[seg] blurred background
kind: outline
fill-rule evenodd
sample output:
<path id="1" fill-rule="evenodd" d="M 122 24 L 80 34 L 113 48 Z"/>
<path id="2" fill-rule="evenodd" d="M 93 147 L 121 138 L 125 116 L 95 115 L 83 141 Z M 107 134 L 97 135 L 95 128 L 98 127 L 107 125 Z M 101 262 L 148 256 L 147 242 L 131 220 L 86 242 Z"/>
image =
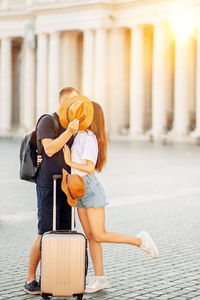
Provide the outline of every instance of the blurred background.
<path id="1" fill-rule="evenodd" d="M 65 86 L 75 86 L 91 99 L 100 103 L 104 108 L 108 133 L 111 140 L 132 140 L 171 141 L 176 142 L 180 141 L 198 143 L 200 135 L 200 26 L 199 22 L 200 0 L 87 0 L 0 0 L 0 136 L 20 136 L 33 128 L 37 118 L 44 113 L 56 111 L 58 103 L 58 91 Z"/>
<path id="2" fill-rule="evenodd" d="M 160 258 L 155 262 L 151 262 L 146 256 L 126 245 L 104 245 L 105 270 L 111 286 L 109 290 L 95 295 L 96 300 L 120 299 L 137 300 L 200 299 L 200 287 L 199 240 L 200 232 L 199 215 L 200 201 L 199 170 L 200 116 L 200 0 L 0 0 L 0 205 L 0 229 L 1 233 L 0 254 L 0 299 L 33 300 L 33 296 L 27 296 L 22 289 L 26 277 L 30 247 L 37 233 L 36 198 L 35 185 L 19 179 L 19 158 L 20 140 L 25 133 L 33 129 L 36 121 L 42 114 L 55 111 L 58 106 L 58 94 L 60 89 L 67 86 L 74 86 L 91 99 L 100 103 L 104 109 L 109 140 L 108 147 L 108 162 L 103 172 L 99 177 L 103 184 L 110 204 L 107 208 L 107 228 L 112 231 L 119 231 L 135 235 L 142 229 L 150 231 L 160 250 Z M 89 275 L 93 274 L 91 261 L 89 267 Z M 85 299 L 94 299 L 93 294 Z M 77 218 L 77 229 L 81 230 Z"/>

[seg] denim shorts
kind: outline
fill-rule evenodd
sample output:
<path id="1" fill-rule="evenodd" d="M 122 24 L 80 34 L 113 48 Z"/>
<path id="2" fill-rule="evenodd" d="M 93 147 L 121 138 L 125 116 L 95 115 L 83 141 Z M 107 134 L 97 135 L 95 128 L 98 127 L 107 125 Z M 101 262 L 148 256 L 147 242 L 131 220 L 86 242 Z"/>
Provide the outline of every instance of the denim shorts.
<path id="1" fill-rule="evenodd" d="M 89 174 L 82 177 L 85 183 L 85 195 L 82 197 L 78 199 L 77 207 L 80 208 L 90 208 L 94 207 L 95 208 L 104 207 L 108 204 L 106 200 L 106 195 L 104 190 L 101 184 L 94 173 L 90 174 Z"/>
<path id="2" fill-rule="evenodd" d="M 37 205 L 38 227 L 38 234 L 42 235 L 43 234 L 48 231 L 51 231 L 53 228 L 53 188 L 51 187 L 43 187 L 36 185 L 37 197 Z M 68 204 L 67 202 L 67 198 L 65 194 L 61 189 L 60 184 L 59 185 L 57 181 L 56 199 L 57 201 L 56 210 L 56 229 L 59 230 L 70 230 L 71 228 L 71 208 Z"/>

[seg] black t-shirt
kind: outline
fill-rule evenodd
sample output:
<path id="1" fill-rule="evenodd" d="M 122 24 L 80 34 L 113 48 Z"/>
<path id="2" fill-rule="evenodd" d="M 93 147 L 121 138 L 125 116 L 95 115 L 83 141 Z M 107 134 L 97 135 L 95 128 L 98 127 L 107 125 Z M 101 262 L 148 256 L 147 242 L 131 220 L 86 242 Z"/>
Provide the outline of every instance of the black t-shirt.
<path id="1" fill-rule="evenodd" d="M 37 144 L 40 156 L 41 154 L 43 159 L 43 160 L 39 168 L 36 178 L 36 183 L 38 186 L 45 187 L 52 187 L 53 185 L 53 175 L 57 175 L 62 174 L 62 168 L 66 168 L 67 172 L 71 173 L 71 168 L 67 165 L 66 164 L 64 160 L 63 150 L 62 149 L 51 157 L 48 157 L 45 152 L 41 142 L 41 139 L 49 138 L 50 139 L 54 139 L 56 138 L 66 130 L 66 129 L 61 126 L 58 115 L 54 112 L 54 117 L 57 118 L 59 126 L 58 132 L 56 133 L 54 122 L 51 116 L 49 115 L 44 116 L 39 122 L 38 126 L 37 135 Z M 73 142 L 73 136 L 72 136 L 67 143 L 70 149 Z"/>

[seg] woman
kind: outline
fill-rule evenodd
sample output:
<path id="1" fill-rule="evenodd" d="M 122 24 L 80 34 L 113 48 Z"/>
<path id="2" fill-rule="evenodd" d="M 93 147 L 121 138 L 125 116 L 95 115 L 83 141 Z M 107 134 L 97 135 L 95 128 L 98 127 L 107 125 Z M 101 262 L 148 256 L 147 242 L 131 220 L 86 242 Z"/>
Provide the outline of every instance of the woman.
<path id="1" fill-rule="evenodd" d="M 102 247 L 100 243 L 125 243 L 139 247 L 152 256 L 152 258 L 157 258 L 159 255 L 158 249 L 148 233 L 145 231 L 140 232 L 136 237 L 115 232 L 107 232 L 105 228 L 105 216 L 106 196 L 103 188 L 97 178 L 95 173 L 101 171 L 106 162 L 107 154 L 107 138 L 103 111 L 100 105 L 94 102 L 93 101 L 94 114 L 93 121 L 87 130 L 78 132 L 75 138 L 70 152 L 69 148 L 66 145 L 63 150 L 64 154 L 64 158 L 67 165 L 71 166 L 71 174 L 79 174 L 84 179 L 86 190 L 84 197 L 78 199 L 77 209 L 80 221 L 84 230 L 86 236 L 89 242 L 89 247 L 94 269 L 95 277 L 89 284 L 86 289 L 85 293 L 92 293 L 104 288 L 108 288 L 108 283 L 106 277 L 104 276 Z"/>

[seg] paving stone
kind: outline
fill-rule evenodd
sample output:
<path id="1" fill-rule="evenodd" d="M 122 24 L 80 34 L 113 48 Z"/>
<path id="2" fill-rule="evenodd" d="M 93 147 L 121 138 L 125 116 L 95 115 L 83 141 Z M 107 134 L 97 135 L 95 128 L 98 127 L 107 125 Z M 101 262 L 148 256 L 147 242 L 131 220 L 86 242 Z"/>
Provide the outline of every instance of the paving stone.
<path id="1" fill-rule="evenodd" d="M 108 216 L 106 225 L 109 230 L 135 235 L 142 229 L 149 230 L 159 247 L 160 259 L 153 260 L 145 253 L 136 248 L 129 245 L 103 245 L 105 272 L 110 284 L 110 289 L 91 295 L 84 295 L 84 299 L 105 300 L 109 299 L 116 300 L 120 299 L 135 300 L 146 299 L 151 300 L 167 300 L 174 299 L 178 300 L 193 299 L 200 300 L 200 284 L 199 237 L 200 233 L 199 222 L 200 201 L 199 168 L 200 160 L 199 147 L 192 145 L 173 145 L 163 146 L 155 144 L 131 143 L 109 143 L 108 164 L 100 178 L 108 195 L 111 206 L 105 210 Z M 27 270 L 30 247 L 37 233 L 35 185 L 18 180 L 18 169 L 19 141 L 7 140 L 0 140 L 0 193 L 1 197 L 0 224 L 0 300 L 41 300 L 41 296 L 32 296 L 24 293 L 23 288 Z M 94 275 L 90 258 L 89 265 L 88 278 Z M 81 225 L 77 222 L 79 230 Z M 61 298 L 65 300 L 74 298 Z M 39 276 L 39 268 L 36 275 Z"/>

